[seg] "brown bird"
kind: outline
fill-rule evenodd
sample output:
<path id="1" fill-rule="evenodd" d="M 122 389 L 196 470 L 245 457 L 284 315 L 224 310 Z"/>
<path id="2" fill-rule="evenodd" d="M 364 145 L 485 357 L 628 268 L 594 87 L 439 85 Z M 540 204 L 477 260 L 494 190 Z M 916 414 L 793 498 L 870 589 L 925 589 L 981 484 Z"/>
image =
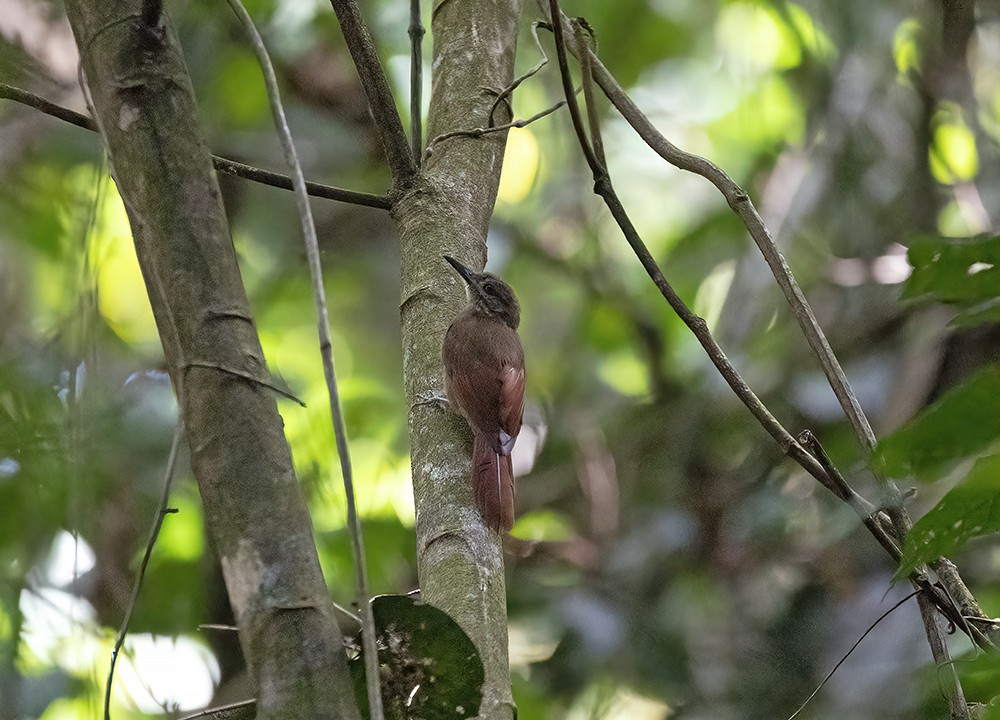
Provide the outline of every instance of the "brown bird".
<path id="1" fill-rule="evenodd" d="M 498 532 L 509 531 L 514 523 L 514 482 L 511 453 L 522 424 L 525 386 L 524 353 L 517 331 L 521 310 L 511 287 L 491 273 L 476 273 L 451 257 L 443 256 L 466 282 L 469 304 L 450 325 L 443 344 L 446 392 L 449 401 L 465 418 L 473 431 L 472 482 L 476 503 L 486 524 Z"/>

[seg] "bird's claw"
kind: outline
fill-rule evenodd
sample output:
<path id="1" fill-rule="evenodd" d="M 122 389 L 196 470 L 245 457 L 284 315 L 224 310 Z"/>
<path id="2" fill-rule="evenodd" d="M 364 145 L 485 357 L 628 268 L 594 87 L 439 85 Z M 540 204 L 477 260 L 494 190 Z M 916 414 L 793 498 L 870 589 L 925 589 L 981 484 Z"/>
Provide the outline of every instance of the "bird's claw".
<path id="1" fill-rule="evenodd" d="M 414 401 L 411 405 L 411 408 L 423 405 L 433 405 L 446 410 L 450 408 L 450 404 L 446 395 L 436 391 L 426 391 L 417 393 Z"/>

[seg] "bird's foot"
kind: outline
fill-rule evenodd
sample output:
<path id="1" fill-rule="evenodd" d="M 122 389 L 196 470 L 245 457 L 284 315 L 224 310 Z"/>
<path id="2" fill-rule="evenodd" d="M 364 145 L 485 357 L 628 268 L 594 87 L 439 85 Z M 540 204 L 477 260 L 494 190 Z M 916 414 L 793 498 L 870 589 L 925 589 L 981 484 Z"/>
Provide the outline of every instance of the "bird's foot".
<path id="1" fill-rule="evenodd" d="M 411 408 L 423 405 L 433 405 L 445 410 L 450 409 L 450 404 L 447 396 L 439 392 L 431 390 L 431 391 L 420 392 L 416 394 L 414 402 L 411 404 Z"/>

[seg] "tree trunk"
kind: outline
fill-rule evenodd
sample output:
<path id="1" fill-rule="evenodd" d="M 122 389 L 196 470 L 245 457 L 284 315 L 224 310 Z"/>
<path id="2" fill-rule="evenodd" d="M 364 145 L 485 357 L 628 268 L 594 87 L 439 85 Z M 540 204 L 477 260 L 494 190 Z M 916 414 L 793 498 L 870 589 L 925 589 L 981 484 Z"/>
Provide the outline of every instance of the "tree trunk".
<path id="1" fill-rule="evenodd" d="M 507 133 L 496 132 L 479 138 L 457 137 L 436 144 L 419 178 L 392 211 L 399 230 L 402 263 L 401 304 L 405 391 L 409 406 L 409 430 L 416 513 L 418 571 L 423 599 L 449 613 L 471 638 L 481 653 L 486 672 L 481 718 L 511 718 L 513 710 L 508 664 L 504 563 L 500 536 L 486 528 L 474 505 L 469 478 L 471 435 L 463 419 L 423 400 L 429 392 L 444 392 L 441 348 L 446 327 L 464 304 L 464 285 L 440 257 L 447 252 L 476 269 L 486 262 L 486 235 L 497 192 Z M 432 87 L 427 134 L 430 143 L 442 133 L 487 126 L 495 94 L 512 82 L 516 42 L 523 0 L 441 0 L 435 2 L 432 29 L 434 38 Z M 509 121 L 507 106 L 501 103 L 494 114 L 496 125 Z"/>
<path id="2" fill-rule="evenodd" d="M 192 90 L 176 38 L 165 16 L 143 25 L 142 11 L 156 3 L 134 1 L 66 0 L 67 12 L 78 44 L 97 119 L 109 151 L 114 178 L 125 203 L 140 264 L 187 429 L 194 471 L 199 483 L 207 526 L 217 548 L 240 631 L 240 637 L 258 692 L 259 718 L 359 717 L 347 672 L 342 640 L 320 570 L 307 509 L 297 483 L 273 392 L 267 388 L 268 372 L 240 276 L 210 156 L 200 133 Z"/>

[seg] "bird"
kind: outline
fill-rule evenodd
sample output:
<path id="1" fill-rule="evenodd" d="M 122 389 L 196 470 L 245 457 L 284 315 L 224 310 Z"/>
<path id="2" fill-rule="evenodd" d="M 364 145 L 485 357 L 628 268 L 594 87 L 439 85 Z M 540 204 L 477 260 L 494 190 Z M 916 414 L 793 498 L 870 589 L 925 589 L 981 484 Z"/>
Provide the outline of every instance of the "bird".
<path id="1" fill-rule="evenodd" d="M 452 257 L 445 255 L 444 259 L 452 266 L 466 283 L 468 304 L 451 323 L 444 337 L 442 356 L 445 372 L 445 390 L 449 404 L 465 418 L 473 433 L 471 480 L 476 504 L 486 525 L 499 533 L 509 532 L 514 522 L 514 481 L 511 453 L 521 428 L 524 410 L 525 380 L 524 352 L 517 330 L 520 319 L 520 307 L 513 289 L 495 274 L 475 272 Z"/>

